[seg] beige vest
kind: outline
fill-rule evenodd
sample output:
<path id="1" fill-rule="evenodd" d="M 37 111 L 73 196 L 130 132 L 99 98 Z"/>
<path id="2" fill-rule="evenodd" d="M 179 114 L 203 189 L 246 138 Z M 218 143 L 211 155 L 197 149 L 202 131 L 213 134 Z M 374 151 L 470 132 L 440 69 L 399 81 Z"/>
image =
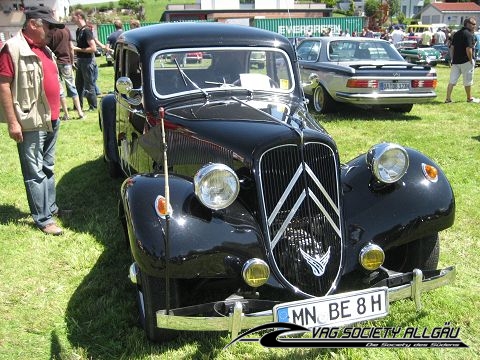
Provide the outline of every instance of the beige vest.
<path id="1" fill-rule="evenodd" d="M 17 119 L 21 126 L 23 131 L 42 131 L 40 130 L 52 131 L 51 116 L 51 111 L 44 91 L 43 84 L 44 79 L 42 66 L 40 61 L 36 54 L 31 50 L 21 31 L 16 36 L 6 41 L 5 46 L 8 46 L 8 50 L 13 62 L 14 72 L 14 78 L 11 84 L 11 90 L 14 108 Z M 6 120 L 4 109 L 0 105 L 0 122 L 5 122 Z M 52 55 L 53 62 L 55 60 L 53 53 Z"/>

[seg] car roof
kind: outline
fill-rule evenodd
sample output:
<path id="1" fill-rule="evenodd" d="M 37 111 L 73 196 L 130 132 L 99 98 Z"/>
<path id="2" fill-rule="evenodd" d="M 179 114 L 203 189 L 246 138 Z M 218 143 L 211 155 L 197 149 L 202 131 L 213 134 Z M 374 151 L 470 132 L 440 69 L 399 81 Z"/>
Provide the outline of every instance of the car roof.
<path id="1" fill-rule="evenodd" d="M 123 32 L 117 40 L 120 43 L 126 43 L 134 45 L 141 53 L 150 53 L 164 49 L 196 47 L 244 46 L 267 47 L 275 46 L 293 53 L 293 47 L 288 39 L 282 35 L 269 31 L 252 27 L 238 25 L 208 22 L 191 23 L 183 22 L 181 23 L 165 23 L 146 26 Z"/>

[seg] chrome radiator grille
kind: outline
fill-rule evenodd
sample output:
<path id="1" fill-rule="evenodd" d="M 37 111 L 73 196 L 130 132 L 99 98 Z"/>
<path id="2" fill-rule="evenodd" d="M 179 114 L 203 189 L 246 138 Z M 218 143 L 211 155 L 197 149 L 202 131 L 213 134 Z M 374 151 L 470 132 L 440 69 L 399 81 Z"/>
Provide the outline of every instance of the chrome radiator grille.
<path id="1" fill-rule="evenodd" d="M 270 249 L 274 263 L 284 280 L 304 293 L 313 296 L 322 296 L 328 293 L 340 271 L 342 251 L 341 224 L 339 198 L 339 182 L 334 152 L 330 147 L 320 143 L 306 143 L 302 151 L 298 145 L 290 144 L 271 149 L 264 153 L 260 162 L 260 174 L 261 193 Z"/>

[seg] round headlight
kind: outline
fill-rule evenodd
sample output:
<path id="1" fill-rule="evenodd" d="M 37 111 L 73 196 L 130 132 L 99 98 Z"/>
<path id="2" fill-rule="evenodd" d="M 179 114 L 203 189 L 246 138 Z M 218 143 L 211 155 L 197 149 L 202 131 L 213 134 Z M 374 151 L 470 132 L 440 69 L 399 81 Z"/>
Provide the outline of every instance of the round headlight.
<path id="1" fill-rule="evenodd" d="M 217 210 L 226 208 L 234 202 L 239 192 L 239 180 L 235 172 L 229 167 L 223 164 L 208 164 L 200 169 L 197 173 L 194 178 L 195 194 L 202 204 L 211 209 Z"/>
<path id="2" fill-rule="evenodd" d="M 257 258 L 253 258 L 248 260 L 244 265 L 242 271 L 242 276 L 244 280 L 249 286 L 254 287 L 259 287 L 267 282 L 270 274 L 270 269 L 266 262 L 262 260 Z"/>
<path id="3" fill-rule="evenodd" d="M 362 248 L 359 254 L 359 261 L 362 266 L 367 270 L 373 271 L 379 268 L 383 263 L 385 259 L 385 255 L 382 248 L 375 244 L 369 244 Z"/>
<path id="4" fill-rule="evenodd" d="M 408 168 L 409 162 L 408 153 L 402 146 L 391 143 L 382 143 L 374 146 L 370 149 L 367 155 L 367 161 L 375 177 L 380 181 L 384 183 L 394 183 L 403 177 Z"/>

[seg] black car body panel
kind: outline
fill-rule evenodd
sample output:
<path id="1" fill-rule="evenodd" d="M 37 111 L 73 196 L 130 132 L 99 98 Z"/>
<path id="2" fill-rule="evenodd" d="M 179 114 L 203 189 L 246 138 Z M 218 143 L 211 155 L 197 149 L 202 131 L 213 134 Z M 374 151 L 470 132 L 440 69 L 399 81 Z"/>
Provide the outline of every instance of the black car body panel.
<path id="1" fill-rule="evenodd" d="M 215 320 L 199 316 L 203 314 L 228 316 L 242 312 L 268 310 L 279 301 L 324 298 L 341 291 L 364 289 L 387 281 L 394 271 L 399 277 L 388 290 L 393 299 L 404 298 L 412 280 L 419 290 L 423 282 L 429 281 L 428 290 L 450 282 L 455 269 L 437 270 L 418 263 L 406 269 L 365 269 L 360 258 L 373 248 L 375 254 L 385 253 L 387 258 L 410 257 L 405 245 L 417 247 L 427 238 L 435 241 L 437 233 L 453 224 L 455 207 L 453 192 L 441 169 L 429 158 L 415 150 L 387 144 L 388 154 L 394 154 L 392 162 L 403 161 L 407 173 L 393 181 L 383 180 L 376 167 L 389 174 L 397 171 L 374 154 L 386 144 L 380 144 L 342 166 L 335 142 L 323 127 L 309 114 L 301 85 L 295 50 L 287 38 L 264 30 L 231 25 L 206 24 L 163 24 L 127 31 L 120 36 L 115 49 L 115 93 L 103 97 L 99 115 L 103 136 L 105 157 L 112 175 L 120 173 L 127 176 L 121 188 L 121 215 L 125 222 L 134 264 L 130 267 L 132 281 L 137 284 L 141 316 L 149 339 L 162 342 L 175 330 L 190 330 L 186 324 L 196 319 L 198 329 L 235 331 L 252 323 L 252 319 L 242 325 L 211 325 Z M 220 73 L 220 63 L 239 58 L 241 71 L 232 77 Z M 260 266 L 257 275 L 268 269 L 269 275 L 256 285 L 249 281 L 254 264 Z M 202 53 L 202 62 L 180 62 L 188 53 Z M 422 270 L 434 270 L 435 274 L 422 280 Z M 259 51 L 266 64 L 258 67 Z"/>

